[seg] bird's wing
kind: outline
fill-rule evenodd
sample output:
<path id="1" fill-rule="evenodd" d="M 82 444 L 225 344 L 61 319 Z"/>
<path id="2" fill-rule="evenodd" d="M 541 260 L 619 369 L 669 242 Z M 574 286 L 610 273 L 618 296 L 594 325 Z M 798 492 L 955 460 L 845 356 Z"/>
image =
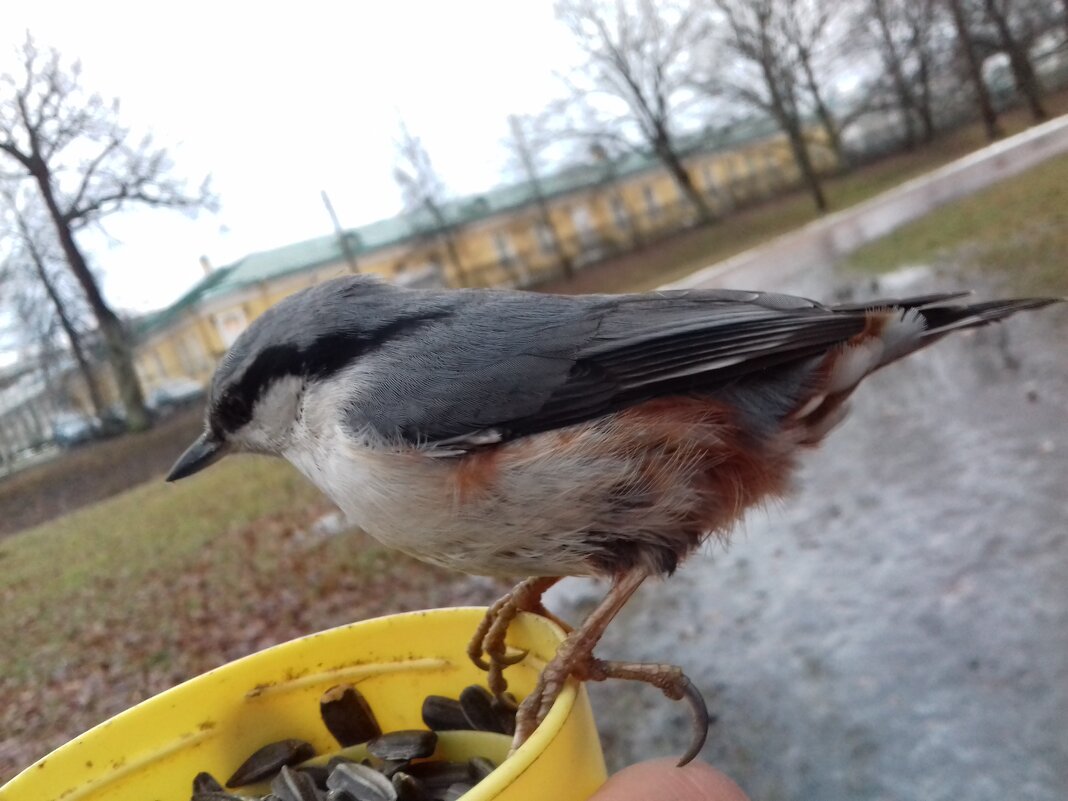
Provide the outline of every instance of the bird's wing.
<path id="1" fill-rule="evenodd" d="M 372 429 L 387 438 L 459 451 L 585 421 L 653 398 L 714 390 L 775 366 L 807 360 L 861 332 L 865 324 L 864 310 L 834 310 L 802 298 L 767 293 L 708 290 L 641 295 L 569 297 L 498 292 L 466 293 L 451 313 L 377 351 L 374 361 L 359 373 L 362 388 L 347 421 L 354 430 Z"/>

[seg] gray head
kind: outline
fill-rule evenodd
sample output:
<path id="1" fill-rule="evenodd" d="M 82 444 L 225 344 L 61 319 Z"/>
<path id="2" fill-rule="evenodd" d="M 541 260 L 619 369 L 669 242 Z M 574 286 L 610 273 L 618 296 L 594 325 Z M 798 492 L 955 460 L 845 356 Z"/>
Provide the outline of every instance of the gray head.
<path id="1" fill-rule="evenodd" d="M 210 388 L 204 433 L 190 446 L 173 467 L 166 480 L 178 480 L 207 467 L 229 452 L 241 451 L 277 454 L 283 450 L 300 411 L 301 398 L 310 382 L 327 380 L 377 347 L 411 319 L 403 313 L 405 292 L 368 276 L 349 276 L 325 282 L 290 296 L 261 315 L 241 334 L 217 369 Z"/>

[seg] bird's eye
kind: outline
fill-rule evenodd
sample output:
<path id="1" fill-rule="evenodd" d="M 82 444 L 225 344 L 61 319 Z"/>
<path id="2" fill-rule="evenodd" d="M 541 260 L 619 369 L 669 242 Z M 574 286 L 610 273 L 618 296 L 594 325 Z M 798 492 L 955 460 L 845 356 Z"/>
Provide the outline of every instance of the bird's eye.
<path id="1" fill-rule="evenodd" d="M 238 430 L 250 421 L 252 417 L 252 403 L 243 393 L 237 392 L 231 388 L 224 392 L 215 404 L 211 417 L 214 423 L 225 432 L 230 432 Z"/>

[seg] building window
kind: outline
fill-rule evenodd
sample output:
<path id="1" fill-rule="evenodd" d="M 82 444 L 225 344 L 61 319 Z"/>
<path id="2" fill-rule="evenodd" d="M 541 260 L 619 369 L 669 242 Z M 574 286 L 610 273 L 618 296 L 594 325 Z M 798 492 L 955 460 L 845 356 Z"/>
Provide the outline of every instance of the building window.
<path id="1" fill-rule="evenodd" d="M 508 234 L 504 232 L 495 232 L 494 239 L 498 260 L 501 265 L 505 267 L 512 267 L 516 262 L 516 253 L 514 247 Z"/>
<path id="2" fill-rule="evenodd" d="M 654 219 L 659 216 L 660 210 L 660 206 L 652 186 L 650 185 L 644 185 L 642 192 L 647 212 L 649 217 Z"/>
<path id="3" fill-rule="evenodd" d="M 594 228 L 591 214 L 589 208 L 583 205 L 579 205 L 574 208 L 571 213 L 571 219 L 582 245 L 587 248 L 594 247 L 597 243 L 597 237 Z"/>
<path id="4" fill-rule="evenodd" d="M 535 227 L 535 234 L 541 253 L 545 255 L 551 255 L 555 254 L 556 250 L 555 238 L 552 229 L 543 221 L 539 221 Z"/>
<path id="5" fill-rule="evenodd" d="M 237 307 L 214 316 L 217 331 L 226 348 L 229 348 L 249 324 L 243 308 Z"/>
<path id="6" fill-rule="evenodd" d="M 707 160 L 702 166 L 702 177 L 706 192 L 714 194 L 718 194 L 718 189 L 715 174 L 713 162 Z"/>
<path id="7" fill-rule="evenodd" d="M 629 213 L 621 195 L 617 194 L 612 196 L 610 201 L 611 209 L 616 227 L 621 230 L 628 230 L 630 227 Z"/>

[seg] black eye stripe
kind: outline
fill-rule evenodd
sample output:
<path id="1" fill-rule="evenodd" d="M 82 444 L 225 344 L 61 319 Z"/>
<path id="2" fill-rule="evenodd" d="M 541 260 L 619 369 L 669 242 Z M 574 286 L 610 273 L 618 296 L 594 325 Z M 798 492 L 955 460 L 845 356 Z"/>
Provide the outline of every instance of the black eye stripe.
<path id="1" fill-rule="evenodd" d="M 389 341 L 404 337 L 430 323 L 451 316 L 448 311 L 436 310 L 419 315 L 393 320 L 371 331 L 347 331 L 322 335 L 305 347 L 287 344 L 269 346 L 260 351 L 239 380 L 226 387 L 214 404 L 211 415 L 211 428 L 219 435 L 239 429 L 251 420 L 255 403 L 274 381 L 289 375 L 323 380 L 346 367 L 359 357 L 371 352 Z"/>

